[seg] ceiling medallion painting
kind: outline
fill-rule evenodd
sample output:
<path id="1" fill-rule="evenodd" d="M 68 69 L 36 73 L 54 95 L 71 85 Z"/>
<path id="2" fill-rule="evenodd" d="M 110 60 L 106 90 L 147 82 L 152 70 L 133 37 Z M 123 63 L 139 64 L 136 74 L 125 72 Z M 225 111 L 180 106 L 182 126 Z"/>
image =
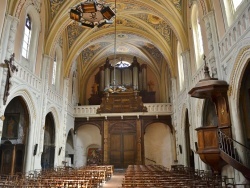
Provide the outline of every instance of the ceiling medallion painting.
<path id="1" fill-rule="evenodd" d="M 105 42 L 101 42 L 97 44 L 94 44 L 84 49 L 81 54 L 82 54 L 83 63 L 86 63 L 90 61 L 94 56 L 97 52 L 107 47 L 110 43 Z"/>
<path id="2" fill-rule="evenodd" d="M 100 44 L 95 44 L 93 45 L 92 45 L 88 48 L 92 51 L 93 51 L 97 50 L 101 48 Z"/>
<path id="3" fill-rule="evenodd" d="M 88 48 L 86 49 L 82 52 L 82 55 L 83 63 L 88 63 L 95 54 L 95 52 L 93 51 Z"/>
<path id="4" fill-rule="evenodd" d="M 158 50 L 159 49 L 154 46 L 148 43 L 145 45 L 145 49 L 150 53 L 148 54 L 152 54 L 151 55 L 155 60 L 155 61 L 159 63 L 159 60 L 163 58 L 163 57 L 162 53 Z"/>
<path id="5" fill-rule="evenodd" d="M 171 35 L 172 31 L 170 27 L 167 22 L 166 22 L 158 17 L 153 15 L 141 14 L 136 14 L 138 15 L 134 15 L 137 17 L 148 23 L 150 25 L 162 35 L 169 44 L 170 44 L 171 41 L 170 40 Z"/>
<path id="6" fill-rule="evenodd" d="M 80 36 L 85 29 L 83 27 L 79 27 L 79 25 L 77 23 L 73 22 L 72 24 L 68 25 L 67 30 L 68 34 L 69 46 L 70 48 L 74 42 L 78 37 L 79 36 Z"/>

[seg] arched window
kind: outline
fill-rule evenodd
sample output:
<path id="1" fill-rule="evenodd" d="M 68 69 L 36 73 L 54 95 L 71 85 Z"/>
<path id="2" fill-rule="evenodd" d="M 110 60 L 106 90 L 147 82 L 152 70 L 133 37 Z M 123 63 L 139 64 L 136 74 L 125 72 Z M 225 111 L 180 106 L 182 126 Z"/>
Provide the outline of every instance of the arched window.
<path id="1" fill-rule="evenodd" d="M 51 66 L 51 71 L 52 69 L 51 76 L 51 82 L 52 86 L 55 90 L 59 91 L 60 85 L 61 72 L 62 56 L 62 50 L 60 46 L 60 45 L 57 44 L 55 50 L 53 62 Z"/>
<path id="2" fill-rule="evenodd" d="M 244 0 L 232 0 L 233 7 L 235 11 L 236 11 L 236 10 L 242 2 Z"/>
<path id="3" fill-rule="evenodd" d="M 23 40 L 22 49 L 22 56 L 27 59 L 28 59 L 29 55 L 30 44 L 31 38 L 31 33 L 32 29 L 31 31 L 32 24 L 31 19 L 28 13 L 26 17 L 25 27 Z"/>
<path id="4" fill-rule="evenodd" d="M 184 82 L 184 74 L 183 61 L 182 54 L 181 56 L 182 51 L 181 47 L 179 42 L 178 41 L 177 48 L 177 54 L 178 68 L 179 84 L 180 90 L 184 89 L 183 88 Z"/>
<path id="5" fill-rule="evenodd" d="M 56 77 L 57 73 L 56 70 L 57 72 L 57 58 L 56 53 L 54 59 L 53 63 L 53 67 L 52 71 L 53 69 L 52 76 L 52 85 L 55 85 L 56 81 Z"/>
<path id="6" fill-rule="evenodd" d="M 193 37 L 194 45 L 195 55 L 196 65 L 196 69 L 197 67 L 198 69 L 201 64 L 202 60 L 203 53 L 204 55 L 203 42 L 201 32 L 200 21 L 199 17 L 199 13 L 197 4 L 194 4 L 192 8 L 192 16 L 191 14 L 192 24 Z"/>
<path id="7" fill-rule="evenodd" d="M 130 63 L 126 61 L 124 61 L 121 59 L 118 63 L 117 62 L 115 66 L 119 68 L 125 68 L 131 66 L 131 63 Z"/>
<path id="8" fill-rule="evenodd" d="M 41 22 L 40 15 L 37 10 L 33 5 L 29 5 L 25 11 L 26 13 L 20 15 L 24 15 L 19 19 L 21 19 L 20 23 L 25 23 L 21 26 L 22 28 L 22 37 L 23 35 L 22 43 L 20 43 L 20 53 L 22 58 L 22 62 L 23 66 L 29 69 L 33 72 L 36 70 L 37 54 L 39 42 L 43 42 L 44 41 L 39 41 L 39 37 L 41 33 Z M 40 44 L 41 46 L 44 44 Z"/>
<path id="9" fill-rule="evenodd" d="M 225 26 L 230 27 L 234 22 L 234 21 L 237 17 L 248 4 L 249 2 L 245 0 L 224 0 L 222 4 L 223 10 L 222 8 L 222 13 L 223 13 L 226 20 L 227 25 Z"/>

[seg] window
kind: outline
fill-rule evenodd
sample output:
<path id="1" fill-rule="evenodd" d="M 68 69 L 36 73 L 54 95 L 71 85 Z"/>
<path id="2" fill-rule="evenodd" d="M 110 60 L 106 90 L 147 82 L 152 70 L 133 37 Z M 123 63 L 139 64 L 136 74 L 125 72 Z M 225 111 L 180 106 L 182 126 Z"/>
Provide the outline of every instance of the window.
<path id="1" fill-rule="evenodd" d="M 232 0 L 232 2 L 234 10 L 236 10 L 243 0 Z"/>
<path id="2" fill-rule="evenodd" d="M 119 60 L 118 64 L 117 62 L 115 66 L 119 68 L 125 68 L 130 66 L 132 64 L 126 61 L 122 61 L 122 58 L 120 62 Z"/>
<path id="3" fill-rule="evenodd" d="M 242 12 L 248 5 L 249 3 L 249 1 L 245 0 L 223 0 L 222 7 L 222 11 L 223 15 L 226 19 L 227 22 L 224 23 L 227 23 L 226 27 L 230 27 Z"/>
<path id="4" fill-rule="evenodd" d="M 56 81 L 57 66 L 57 58 L 55 53 L 54 61 L 53 62 L 53 66 L 52 79 L 52 85 L 55 85 Z"/>
<path id="5" fill-rule="evenodd" d="M 27 14 L 25 25 L 24 35 L 22 49 L 22 56 L 26 58 L 27 60 L 29 56 L 30 43 L 31 39 L 31 31 L 32 23 L 29 15 Z"/>
<path id="6" fill-rule="evenodd" d="M 181 47 L 179 42 L 178 41 L 177 48 L 177 55 L 178 67 L 179 83 L 180 90 L 184 89 L 183 88 L 184 82 L 184 72 L 183 63 L 183 59 L 181 54 L 182 52 Z"/>
<path id="7" fill-rule="evenodd" d="M 194 4 L 192 11 L 192 29 L 193 33 L 194 47 L 196 61 L 196 65 L 198 69 L 201 64 L 202 60 L 202 57 L 204 53 L 203 46 L 203 42 L 201 33 L 201 29 L 199 21 L 198 8 L 197 4 Z"/>

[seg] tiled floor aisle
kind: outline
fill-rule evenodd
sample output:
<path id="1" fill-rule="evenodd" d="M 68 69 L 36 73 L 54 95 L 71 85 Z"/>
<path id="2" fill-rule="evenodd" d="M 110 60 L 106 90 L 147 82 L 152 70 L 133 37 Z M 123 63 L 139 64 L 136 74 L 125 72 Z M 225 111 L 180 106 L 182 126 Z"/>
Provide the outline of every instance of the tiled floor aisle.
<path id="1" fill-rule="evenodd" d="M 122 185 L 122 181 L 124 177 L 125 171 L 126 170 L 120 169 L 115 169 L 114 173 L 111 179 L 104 184 L 103 187 L 104 188 L 120 188 Z"/>

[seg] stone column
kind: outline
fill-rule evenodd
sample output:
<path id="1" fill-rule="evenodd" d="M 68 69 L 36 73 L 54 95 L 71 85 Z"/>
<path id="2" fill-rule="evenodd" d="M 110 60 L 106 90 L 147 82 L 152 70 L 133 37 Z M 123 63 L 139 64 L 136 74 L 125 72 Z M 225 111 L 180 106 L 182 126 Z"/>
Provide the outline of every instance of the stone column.
<path id="1" fill-rule="evenodd" d="M 217 28 L 216 25 L 214 12 L 212 11 L 211 11 L 203 17 L 204 22 L 205 22 L 208 45 L 209 53 L 207 56 L 207 61 L 211 72 L 210 73 L 212 77 L 218 78 L 222 78 L 222 74 L 220 64 L 220 56 L 219 52 L 220 52 L 219 48 Z"/>
<path id="2" fill-rule="evenodd" d="M 9 59 L 13 53 L 14 51 L 14 44 L 16 36 L 17 24 L 18 26 L 19 21 L 17 18 L 9 15 L 6 16 L 6 17 L 4 26 L 2 36 L 4 36 L 1 41 L 2 52 L 0 57 L 2 62 L 5 60 L 3 59 Z"/>
<path id="3" fill-rule="evenodd" d="M 2 36 L 1 41 L 0 45 L 2 49 L 1 50 L 0 59 L 3 64 L 4 62 L 4 60 L 7 59 L 9 60 L 14 51 L 14 44 L 16 33 L 17 26 L 18 22 L 18 19 L 9 15 L 7 15 L 5 19 L 4 27 L 3 29 Z M 1 88 L 3 88 L 5 87 L 6 80 L 7 74 L 7 68 L 1 68 L 0 70 L 0 74 Z M 1 99 L 0 104 L 0 109 L 1 109 L 3 104 L 2 97 L 4 90 L 5 89 L 2 89 L 0 92 Z"/>
<path id="4" fill-rule="evenodd" d="M 190 51 L 186 51 L 181 54 L 183 60 L 183 64 L 184 80 L 184 85 L 187 89 L 188 90 L 192 88 L 189 88 L 191 84 L 191 80 L 193 79 L 189 79 L 192 77 L 191 71 L 191 67 L 190 64 L 191 66 L 190 57 Z"/>
<path id="5" fill-rule="evenodd" d="M 4 27 L 2 31 L 2 36 L 0 43 L 1 48 L 0 55 L 0 59 L 1 63 L 4 63 L 4 60 L 7 59 L 9 60 L 14 51 L 14 44 L 16 33 L 17 25 L 19 21 L 18 19 L 12 16 L 8 15 L 5 18 Z M 3 122 L 4 120 L 4 115 L 5 107 L 3 101 L 6 79 L 7 79 L 7 73 L 8 69 L 6 68 L 0 68 L 0 114 L 0 139 L 2 135 Z"/>
<path id="6" fill-rule="evenodd" d="M 58 143 L 59 145 L 55 146 L 58 148 L 62 147 L 62 149 L 60 155 L 59 157 L 58 155 L 58 159 L 57 163 L 59 166 L 62 165 L 62 161 L 64 161 L 65 157 L 65 150 L 67 138 L 67 128 L 68 106 L 68 99 L 69 91 L 68 93 L 69 87 L 69 78 L 65 78 L 64 81 L 63 92 L 63 96 L 62 117 L 63 117 L 62 122 L 59 123 L 63 126 L 61 126 L 59 133 L 57 133 L 56 137 L 59 138 Z M 60 134 L 64 136 L 62 138 L 60 135 Z M 61 120 L 61 118 L 58 119 Z"/>
<path id="7" fill-rule="evenodd" d="M 43 64 L 42 71 L 43 69 L 42 76 L 42 88 L 43 86 L 42 93 L 42 99 L 41 103 L 42 107 L 40 109 L 41 111 L 37 113 L 40 114 L 41 114 L 41 127 L 40 138 L 37 139 L 40 139 L 39 148 L 38 152 L 39 151 L 41 154 L 43 151 L 43 147 L 44 135 L 45 119 L 47 111 L 47 105 L 48 97 L 47 97 L 49 86 L 49 80 L 50 66 L 50 62 L 53 62 L 53 57 L 47 56 L 49 55 L 44 55 L 43 58 Z"/>

